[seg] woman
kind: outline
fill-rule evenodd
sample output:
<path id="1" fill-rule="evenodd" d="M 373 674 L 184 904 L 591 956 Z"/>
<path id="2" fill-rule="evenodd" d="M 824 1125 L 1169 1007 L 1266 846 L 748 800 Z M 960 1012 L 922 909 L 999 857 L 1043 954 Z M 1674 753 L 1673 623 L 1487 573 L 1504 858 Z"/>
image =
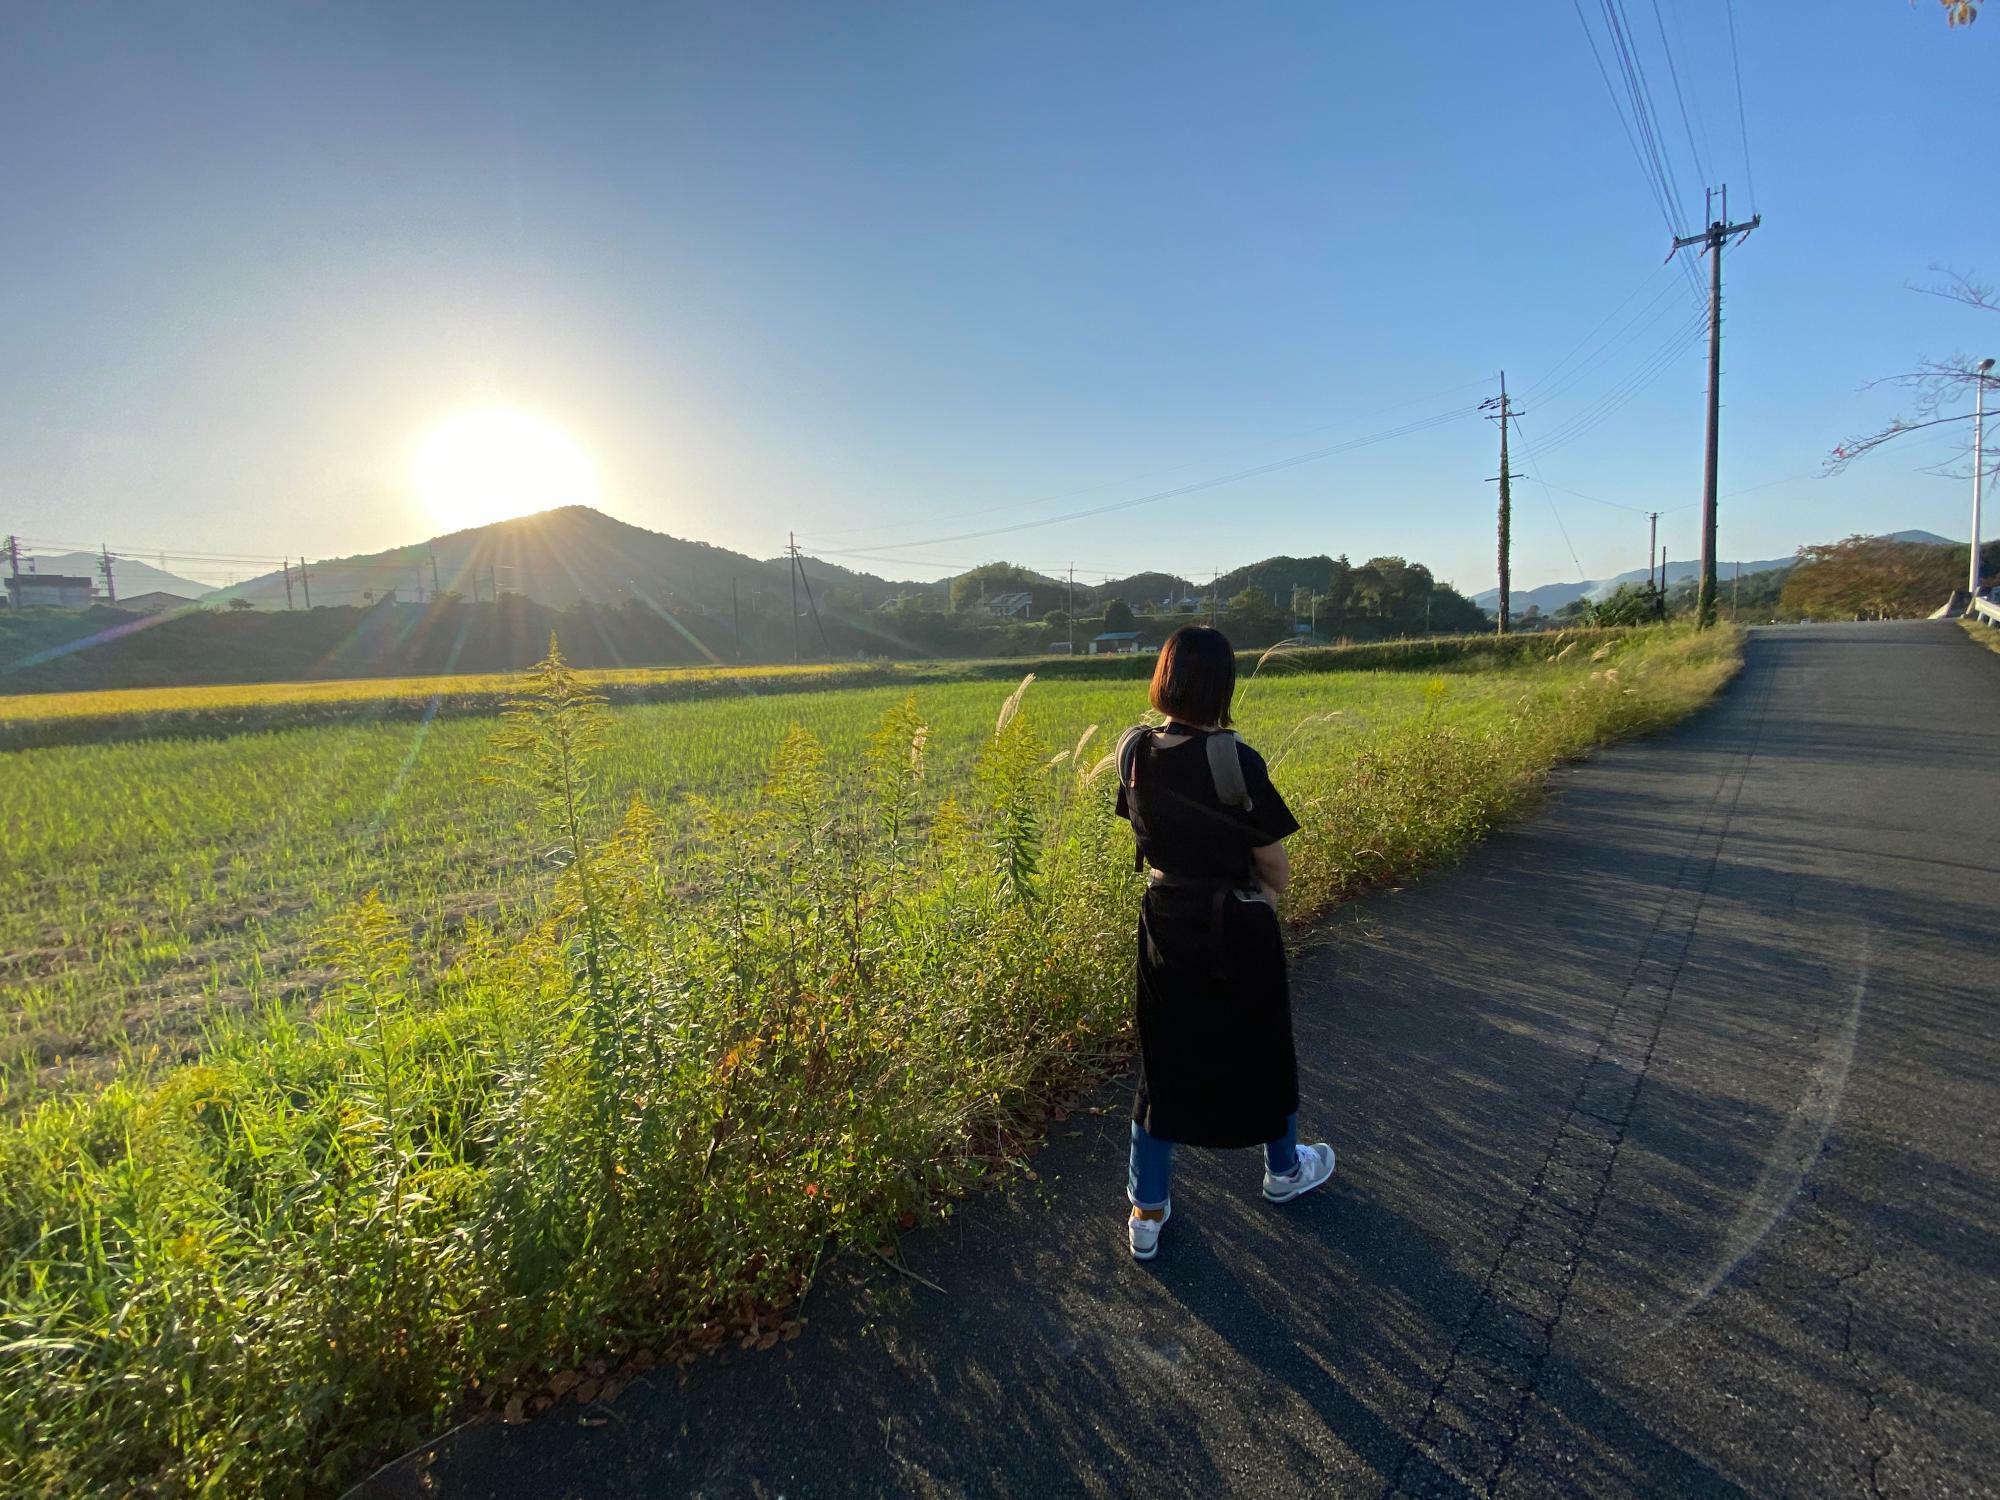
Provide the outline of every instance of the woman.
<path id="1" fill-rule="evenodd" d="M 1131 1124 L 1129 1245 L 1135 1260 L 1152 1260 L 1171 1210 L 1169 1180 L 1174 1144 L 1220 1147 L 1265 1146 L 1264 1197 L 1281 1204 L 1324 1184 L 1334 1173 L 1335 1152 L 1324 1143 L 1300 1147 L 1296 1138 L 1297 1082 L 1286 965 L 1275 905 L 1290 881 L 1283 840 L 1300 827 L 1271 782 L 1262 757 L 1228 731 L 1236 661 L 1228 639 L 1215 629 L 1189 626 L 1175 631 L 1160 651 L 1149 696 L 1168 723 L 1157 729 L 1137 727 L 1120 740 L 1117 813 L 1131 822 L 1148 880 L 1140 912 L 1136 1000 L 1142 1067 Z"/>

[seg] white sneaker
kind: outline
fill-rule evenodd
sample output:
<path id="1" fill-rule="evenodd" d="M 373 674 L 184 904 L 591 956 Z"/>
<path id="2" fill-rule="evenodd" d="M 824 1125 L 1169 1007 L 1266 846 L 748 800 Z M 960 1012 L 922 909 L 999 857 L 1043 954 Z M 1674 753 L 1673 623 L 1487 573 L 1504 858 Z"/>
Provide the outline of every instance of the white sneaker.
<path id="1" fill-rule="evenodd" d="M 1274 1174 L 1267 1167 L 1263 1180 L 1263 1197 L 1274 1204 L 1287 1202 L 1326 1183 L 1335 1175 L 1335 1149 L 1325 1142 L 1312 1145 L 1300 1144 L 1297 1149 L 1297 1160 L 1294 1170 L 1288 1174 Z"/>
<path id="2" fill-rule="evenodd" d="M 1160 1236 L 1165 1223 L 1171 1216 L 1171 1205 L 1170 1200 L 1165 1206 L 1160 1218 L 1156 1220 L 1138 1217 L 1136 1213 L 1128 1216 L 1128 1232 L 1131 1255 L 1137 1261 L 1149 1261 L 1157 1255 Z"/>

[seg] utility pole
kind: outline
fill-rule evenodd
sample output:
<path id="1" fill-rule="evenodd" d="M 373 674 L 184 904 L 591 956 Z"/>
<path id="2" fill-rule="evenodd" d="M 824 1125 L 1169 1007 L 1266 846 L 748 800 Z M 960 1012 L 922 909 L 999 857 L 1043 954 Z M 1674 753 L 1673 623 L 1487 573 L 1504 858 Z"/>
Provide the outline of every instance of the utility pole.
<path id="1" fill-rule="evenodd" d="M 300 579 L 304 594 L 304 603 L 307 610 L 311 610 L 310 590 L 309 579 L 306 560 L 302 556 L 300 566 Z"/>
<path id="2" fill-rule="evenodd" d="M 798 622 L 799 618 L 798 605 L 798 550 L 794 533 L 788 533 L 787 553 L 790 565 L 790 576 L 792 600 L 791 614 L 795 664 L 802 660 L 799 639 Z"/>
<path id="3" fill-rule="evenodd" d="M 1509 419 L 1520 414 L 1511 407 L 1502 371 L 1500 375 L 1500 396 L 1479 403 L 1489 419 L 1500 423 L 1500 464 L 1497 482 L 1499 487 L 1497 536 L 1498 572 L 1498 592 L 1497 635 L 1507 635 L 1510 621 L 1511 581 L 1511 477 L 1509 458 Z"/>
<path id="4" fill-rule="evenodd" d="M 6 538 L 6 551 L 11 570 L 10 577 L 17 580 L 20 575 L 20 545 L 18 536 L 11 534 Z"/>
<path id="5" fill-rule="evenodd" d="M 1699 584 L 1697 594 L 1697 624 L 1704 628 L 1714 623 L 1717 599 L 1717 491 L 1719 448 L 1719 406 L 1722 252 L 1725 242 L 1734 235 L 1746 235 L 1761 224 L 1761 214 L 1754 214 L 1750 220 L 1736 224 L 1727 223 L 1726 184 L 1721 193 L 1721 213 L 1700 234 L 1675 238 L 1672 251 L 1701 244 L 1711 260 L 1709 325 L 1708 410 L 1704 471 Z"/>
<path id="6" fill-rule="evenodd" d="M 1740 589 L 1741 563 L 1739 559 L 1734 565 L 1732 600 L 1732 622 L 1736 619 L 1740 611 Z"/>
<path id="7" fill-rule="evenodd" d="M 438 575 L 437 562 L 434 549 L 429 551 L 429 559 L 432 582 L 432 595 L 434 600 L 442 592 L 439 582 Z"/>
<path id="8" fill-rule="evenodd" d="M 1968 591 L 1973 598 L 1978 598 L 1981 580 L 1982 482 L 1984 448 L 1983 443 L 1983 409 L 1984 393 L 1989 374 L 1995 362 L 1993 358 L 1987 358 L 1978 365 L 1976 373 L 1975 416 L 1973 455 L 1973 486 Z"/>
<path id="9" fill-rule="evenodd" d="M 281 562 L 284 585 L 287 598 L 287 608 L 288 612 L 294 608 L 293 589 L 288 557 Z"/>
<path id="10" fill-rule="evenodd" d="M 1648 571 L 1648 593 L 1655 591 L 1655 566 L 1658 558 L 1657 523 L 1660 513 L 1652 512 L 1648 514 L 1649 524 Z"/>
<path id="11" fill-rule="evenodd" d="M 1074 565 L 1072 561 L 1068 569 L 1068 587 L 1066 595 L 1066 605 L 1068 644 L 1068 654 L 1074 656 Z"/>
<path id="12" fill-rule="evenodd" d="M 822 654 L 831 657 L 830 643 L 827 638 L 823 622 L 817 611 L 810 585 L 810 581 L 803 566 L 803 558 L 794 541 L 794 555 L 798 570 L 798 575 L 805 588 L 808 606 L 814 620 L 822 645 Z"/>
<path id="13" fill-rule="evenodd" d="M 108 552 L 108 545 L 102 545 L 99 570 L 104 578 L 108 602 L 114 606 L 117 601 L 114 573 L 114 557 Z"/>

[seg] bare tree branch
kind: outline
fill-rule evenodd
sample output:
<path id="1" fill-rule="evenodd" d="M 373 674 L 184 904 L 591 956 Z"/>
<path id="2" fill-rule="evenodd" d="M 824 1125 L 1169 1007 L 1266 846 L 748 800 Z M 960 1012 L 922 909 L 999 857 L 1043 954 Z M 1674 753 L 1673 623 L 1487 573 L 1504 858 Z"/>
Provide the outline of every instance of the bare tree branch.
<path id="1" fill-rule="evenodd" d="M 1914 369 L 1867 382 L 1863 390 L 1886 385 L 1913 390 L 1910 410 L 1876 431 L 1849 438 L 1834 449 L 1823 466 L 1823 475 L 1834 475 L 1881 446 L 1910 433 L 1972 418 L 1973 412 L 1954 410 L 1973 396 L 1983 383 L 1988 391 L 2000 390 L 2000 380 L 1981 372 L 1973 358 L 1957 352 L 1945 360 L 1920 359 Z M 1993 288 L 1966 274 L 1935 265 L 1930 269 L 1942 279 L 1929 285 L 1907 284 L 1914 291 L 1951 300 L 1978 310 L 2000 312 L 2000 299 Z M 1972 441 L 1967 440 L 1953 457 L 1925 471 L 1971 477 L 1969 462 L 1960 471 L 1951 466 L 1974 458 Z M 1976 460 L 1987 464 L 1986 473 L 2000 473 L 2000 453 L 1989 462 L 1982 452 Z"/>
<path id="2" fill-rule="evenodd" d="M 1943 278 L 1943 282 L 1926 285 L 1912 282 L 1905 285 L 1909 290 L 1960 302 L 1982 310 L 2000 312 L 2000 301 L 1996 301 L 1995 289 L 1991 286 L 1974 280 L 1966 274 L 1945 266 L 1933 265 L 1930 270 Z"/>
<path id="3" fill-rule="evenodd" d="M 1887 443 L 1915 431 L 1956 422 L 1970 422 L 1974 413 L 1965 412 L 1923 421 L 1910 421 L 1900 417 L 1878 432 L 1848 439 L 1834 449 L 1826 461 L 1824 472 L 1828 474 L 1838 473 L 1855 461 Z"/>

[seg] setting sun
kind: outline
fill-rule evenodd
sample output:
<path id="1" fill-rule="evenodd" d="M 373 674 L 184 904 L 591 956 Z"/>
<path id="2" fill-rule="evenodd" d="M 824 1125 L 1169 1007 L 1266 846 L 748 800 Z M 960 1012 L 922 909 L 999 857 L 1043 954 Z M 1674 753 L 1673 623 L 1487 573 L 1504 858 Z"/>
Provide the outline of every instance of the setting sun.
<path id="1" fill-rule="evenodd" d="M 410 479 L 414 494 L 436 524 L 448 532 L 565 505 L 598 503 L 600 492 L 596 466 L 583 446 L 562 427 L 537 413 L 515 407 L 492 405 L 464 409 L 441 420 L 420 437 L 411 456 Z"/>

